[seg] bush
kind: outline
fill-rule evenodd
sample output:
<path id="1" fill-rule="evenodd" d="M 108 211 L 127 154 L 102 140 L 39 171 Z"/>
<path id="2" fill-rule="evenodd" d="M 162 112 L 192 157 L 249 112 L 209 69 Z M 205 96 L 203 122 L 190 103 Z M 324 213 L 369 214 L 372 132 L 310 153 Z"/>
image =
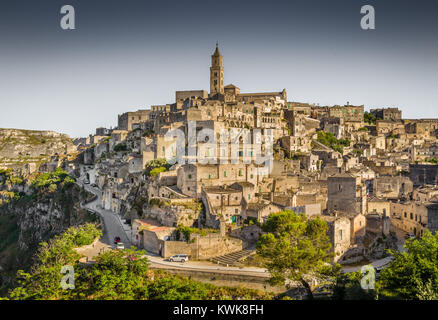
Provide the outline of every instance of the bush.
<path id="1" fill-rule="evenodd" d="M 202 236 L 207 236 L 209 232 L 210 233 L 215 233 L 220 232 L 216 229 L 207 228 L 203 229 L 202 229 L 191 227 L 187 227 L 181 224 L 179 224 L 176 231 L 177 235 L 177 239 L 181 240 L 181 235 L 183 235 L 185 240 L 189 243 L 191 234 L 199 234 Z"/>
<path id="2" fill-rule="evenodd" d="M 154 177 L 157 176 L 159 173 L 164 172 L 168 170 L 164 167 L 153 168 L 149 173 L 149 177 L 150 176 Z"/>
<path id="3" fill-rule="evenodd" d="M 115 152 L 126 151 L 127 151 L 127 147 L 126 144 L 122 143 L 118 143 L 120 144 L 115 145 L 113 149 Z"/>
<path id="4" fill-rule="evenodd" d="M 153 169 L 165 168 L 164 172 L 165 171 L 168 170 L 171 166 L 171 165 L 167 163 L 166 159 L 156 159 L 154 160 L 148 161 L 145 166 L 144 174 L 147 176 L 151 176 L 151 171 L 155 170 Z M 158 171 L 160 172 L 154 171 L 157 172 L 155 175 L 159 173 L 164 171 Z"/>
<path id="5" fill-rule="evenodd" d="M 318 131 L 317 136 L 317 141 L 326 146 L 331 148 L 336 151 L 340 153 L 343 153 L 343 147 L 349 147 L 350 145 L 350 140 L 348 139 L 338 139 L 331 133 L 330 132 Z"/>
<path id="6" fill-rule="evenodd" d="M 60 168 L 57 168 L 54 172 L 38 174 L 31 180 L 31 186 L 38 190 L 45 189 L 43 188 L 48 188 L 50 192 L 56 191 L 58 185 L 62 183 L 66 186 L 72 185 L 76 180 L 68 174 L 68 173 Z"/>

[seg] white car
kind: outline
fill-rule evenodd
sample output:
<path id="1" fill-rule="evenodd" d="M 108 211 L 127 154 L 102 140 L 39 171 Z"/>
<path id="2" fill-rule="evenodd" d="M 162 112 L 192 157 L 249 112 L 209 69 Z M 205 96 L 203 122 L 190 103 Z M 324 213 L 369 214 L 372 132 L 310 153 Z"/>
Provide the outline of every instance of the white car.
<path id="1" fill-rule="evenodd" d="M 115 249 L 117 250 L 121 250 L 125 249 L 125 247 L 123 243 L 122 242 L 118 242 L 116 245 Z"/>
<path id="2" fill-rule="evenodd" d="M 176 254 L 178 255 L 171 256 L 169 259 L 170 262 L 186 262 L 190 259 L 189 258 L 187 254 Z"/>

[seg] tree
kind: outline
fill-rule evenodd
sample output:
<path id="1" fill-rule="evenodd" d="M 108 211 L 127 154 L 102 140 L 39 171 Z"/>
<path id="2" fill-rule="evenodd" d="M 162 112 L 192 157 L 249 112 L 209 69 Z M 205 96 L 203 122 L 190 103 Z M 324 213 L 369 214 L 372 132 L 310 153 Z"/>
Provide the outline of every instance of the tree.
<path id="1" fill-rule="evenodd" d="M 401 252 L 390 251 L 394 258 L 389 266 L 382 271 L 380 277 L 380 283 L 383 294 L 395 295 L 403 299 L 424 299 L 428 296 L 438 296 L 438 233 L 433 234 L 426 230 L 420 239 L 409 239 L 405 245 L 407 251 Z"/>
<path id="2" fill-rule="evenodd" d="M 376 122 L 377 118 L 372 114 L 366 111 L 364 113 L 364 121 L 370 124 L 376 124 Z"/>
<path id="3" fill-rule="evenodd" d="M 99 255 L 96 259 L 96 263 L 89 268 L 79 268 L 79 274 L 77 278 L 74 299 L 86 299 L 111 300 L 115 299 L 124 300 L 129 300 L 148 299 L 149 295 L 148 290 L 149 272 L 148 268 L 149 264 L 147 259 L 142 256 L 146 253 L 133 248 L 122 250 L 110 250 Z"/>
<path id="4" fill-rule="evenodd" d="M 372 289 L 367 290 L 363 289 L 361 285 L 361 281 L 363 277 L 361 271 L 349 273 L 340 273 L 336 276 L 336 280 L 334 284 L 333 293 L 333 300 L 372 300 L 376 299 L 376 291 Z"/>
<path id="5" fill-rule="evenodd" d="M 126 151 L 127 151 L 127 147 L 126 144 L 122 143 L 118 143 L 120 144 L 115 145 L 113 149 L 115 152 Z"/>
<path id="6" fill-rule="evenodd" d="M 80 256 L 73 248 L 91 243 L 96 237 L 99 237 L 103 234 L 92 224 L 86 224 L 79 227 L 70 227 L 64 234 L 57 236 L 48 242 L 42 242 L 36 257 L 37 262 L 28 273 L 21 270 L 18 271 L 18 281 L 19 285 L 11 292 L 10 297 L 14 299 L 29 299 L 33 300 L 46 299 L 68 299 L 71 294 L 71 290 L 65 290 L 61 288 L 61 281 L 63 277 L 61 270 L 64 265 L 73 266 L 75 270 L 79 268 L 78 261 Z"/>
<path id="7" fill-rule="evenodd" d="M 264 264 L 271 275 L 270 281 L 272 285 L 285 284 L 289 286 L 288 281 L 298 281 L 303 285 L 307 292 L 309 298 L 313 299 L 312 289 L 309 283 L 309 277 L 314 276 L 321 278 L 332 276 L 339 267 L 330 265 L 333 255 L 329 251 L 331 247 L 327 233 L 328 229 L 327 223 L 318 217 L 314 219 L 308 220 L 305 214 L 297 214 L 290 210 L 285 210 L 277 213 L 271 214 L 262 226 L 262 230 L 267 233 L 262 235 L 257 243 L 257 252 L 264 260 Z"/>
<path id="8" fill-rule="evenodd" d="M 164 171 L 169 169 L 171 166 L 171 165 L 167 163 L 166 159 L 153 159 L 155 160 L 151 160 L 146 163 L 145 166 L 144 174 L 150 177 L 153 170 L 159 168 L 156 170 L 154 172 L 155 175 L 162 171 L 163 169 L 159 169 L 160 168 L 164 168 L 164 169 Z"/>
<path id="9" fill-rule="evenodd" d="M 164 167 L 160 167 L 152 169 L 149 173 L 150 176 L 153 177 L 157 176 L 159 173 L 167 171 L 168 170 Z"/>

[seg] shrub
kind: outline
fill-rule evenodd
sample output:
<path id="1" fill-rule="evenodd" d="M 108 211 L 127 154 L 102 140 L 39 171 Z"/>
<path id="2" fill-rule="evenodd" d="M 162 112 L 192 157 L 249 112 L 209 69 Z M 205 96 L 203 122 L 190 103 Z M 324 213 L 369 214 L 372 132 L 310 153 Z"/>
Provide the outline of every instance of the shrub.
<path id="1" fill-rule="evenodd" d="M 126 144 L 122 143 L 118 143 L 120 144 L 115 145 L 113 149 L 115 152 L 126 151 L 127 151 L 127 147 Z"/>
<path id="2" fill-rule="evenodd" d="M 150 176 L 154 177 L 158 175 L 159 173 L 164 172 L 167 170 L 165 167 L 158 167 L 153 169 L 149 172 L 149 176 Z"/>

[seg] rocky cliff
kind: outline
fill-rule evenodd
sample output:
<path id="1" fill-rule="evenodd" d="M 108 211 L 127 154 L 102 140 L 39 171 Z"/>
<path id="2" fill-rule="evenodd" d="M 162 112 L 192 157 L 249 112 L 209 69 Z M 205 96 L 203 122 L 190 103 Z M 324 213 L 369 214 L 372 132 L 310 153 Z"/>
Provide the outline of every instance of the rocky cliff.
<path id="1" fill-rule="evenodd" d="M 54 156 L 61 156 L 75 152 L 76 148 L 68 135 L 50 131 L 40 131 L 16 129 L 0 129 L 0 168 L 8 168 L 6 167 L 17 168 L 26 164 L 33 163 L 37 165 L 49 160 Z"/>
<path id="2" fill-rule="evenodd" d="M 51 183 L 47 186 L 36 187 L 31 184 L 26 193 L 21 191 L 28 181 L 24 180 L 20 185 L 12 185 L 0 184 L 0 196 L 2 200 L 0 206 L 0 295 L 10 287 L 18 269 L 26 269 L 31 265 L 34 254 L 42 241 L 47 241 L 55 235 L 62 233 L 69 227 L 87 222 L 97 222 L 99 218 L 80 207 L 80 203 L 88 198 L 93 196 L 75 184 L 76 183 L 62 170 L 60 175 L 64 180 L 55 181 L 56 176 L 47 174 L 47 180 Z M 7 197 L 10 193 L 13 197 Z"/>

